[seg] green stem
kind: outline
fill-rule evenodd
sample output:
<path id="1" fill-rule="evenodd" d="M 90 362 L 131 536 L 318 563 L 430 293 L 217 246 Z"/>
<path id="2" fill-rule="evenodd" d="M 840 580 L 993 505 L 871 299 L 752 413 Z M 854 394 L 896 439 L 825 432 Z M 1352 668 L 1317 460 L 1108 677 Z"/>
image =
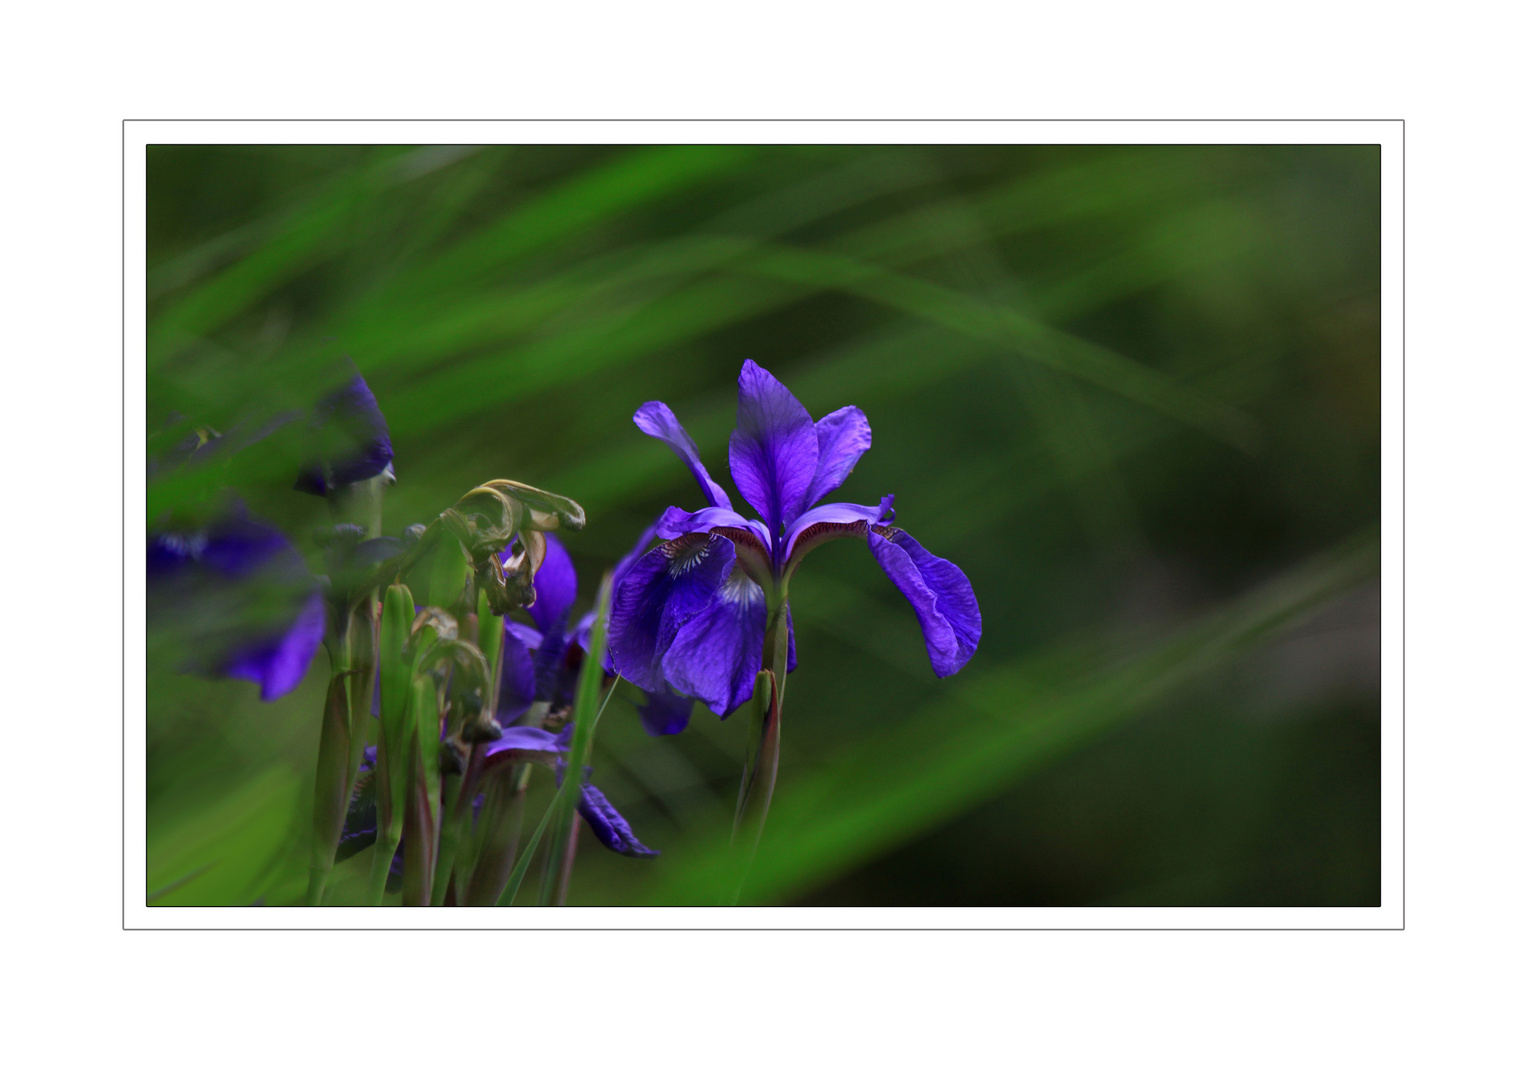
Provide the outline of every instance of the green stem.
<path id="1" fill-rule="evenodd" d="M 440 832 L 439 846 L 434 870 L 430 901 L 430 906 L 442 906 L 452 870 L 459 832 L 460 807 L 463 801 L 462 793 L 464 789 L 463 776 L 453 775 L 444 778 L 445 800 L 444 819 Z"/>
<path id="2" fill-rule="evenodd" d="M 332 672 L 323 712 L 314 793 L 312 841 L 309 882 L 306 901 L 309 906 L 320 906 L 333 865 L 347 807 L 350 749 L 349 744 L 350 636 L 347 632 L 328 644 Z"/>
<path id="3" fill-rule="evenodd" d="M 355 790 L 366 745 L 370 742 L 372 720 L 371 707 L 377 660 L 377 634 L 379 627 L 376 597 L 373 592 L 364 598 L 350 611 L 347 638 L 350 648 L 351 683 L 347 697 L 346 719 L 348 742 L 348 756 L 344 792 L 344 805 L 347 812 L 351 793 Z"/>
<path id="4" fill-rule="evenodd" d="M 727 898 L 731 904 L 737 902 L 763 830 L 777 777 L 780 740 L 780 725 L 788 665 L 788 621 L 786 600 L 782 590 L 771 602 L 767 619 L 764 649 L 764 666 L 757 679 L 751 704 L 748 749 L 734 820 L 732 843 L 734 862 Z"/>
<path id="5" fill-rule="evenodd" d="M 386 838 L 379 837 L 373 849 L 373 860 L 368 884 L 367 905 L 376 906 L 383 904 L 386 886 L 401 837 L 401 820 L 399 827 Z"/>
<path id="6" fill-rule="evenodd" d="M 378 833 L 368 888 L 368 902 L 374 906 L 382 903 L 390 870 L 401 840 L 410 779 L 414 771 L 412 683 L 414 672 L 407 650 L 410 624 L 415 615 L 412 595 L 405 585 L 393 585 L 386 590 L 379 635 L 378 664 L 380 669 L 381 711 L 377 748 L 376 779 Z"/>
<path id="7" fill-rule="evenodd" d="M 477 781 L 484 755 L 484 746 L 480 745 L 473 748 L 464 769 L 464 775 L 450 777 L 445 782 L 446 804 L 431 900 L 432 907 L 444 905 L 453 872 L 458 868 L 457 855 L 461 851 L 463 835 L 466 831 L 470 805 L 476 793 Z M 460 882 L 454 895 L 458 904 L 464 895 L 471 870 L 470 859 L 461 859 Z"/>
<path id="8" fill-rule="evenodd" d="M 405 791 L 403 903 L 410 906 L 427 906 L 430 900 L 439 832 L 439 717 L 437 691 L 432 677 L 426 672 L 415 678 L 411 689 L 413 696 L 411 706 L 415 720 L 413 727 L 413 768 Z"/>
<path id="9" fill-rule="evenodd" d="M 497 905 L 509 881 L 519 844 L 522 829 L 525 798 L 530 772 L 529 764 L 519 764 L 489 781 L 489 787 L 481 820 L 482 840 L 465 903 L 478 906 Z"/>

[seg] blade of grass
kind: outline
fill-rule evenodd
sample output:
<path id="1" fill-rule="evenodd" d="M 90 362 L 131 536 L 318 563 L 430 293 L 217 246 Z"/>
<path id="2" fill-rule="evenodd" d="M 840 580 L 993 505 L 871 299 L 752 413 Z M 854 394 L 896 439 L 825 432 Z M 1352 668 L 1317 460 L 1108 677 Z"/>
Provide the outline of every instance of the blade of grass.
<path id="1" fill-rule="evenodd" d="M 567 879 L 571 869 L 566 855 L 577 823 L 577 809 L 582 793 L 585 766 L 590 760 L 595 728 L 615 688 L 601 701 L 600 689 L 603 679 L 607 632 L 612 583 L 611 574 L 605 573 L 598 590 L 588 646 L 580 673 L 571 721 L 574 725 L 573 738 L 561 787 L 554 802 L 557 807 L 548 866 L 541 893 L 542 906 L 552 904 L 558 896 L 565 897 Z"/>
<path id="2" fill-rule="evenodd" d="M 524 849 L 519 855 L 503 892 L 497 902 L 497 906 L 512 906 L 518 891 L 541 840 L 558 807 L 558 798 L 554 797 L 547 806 L 546 810 Z"/>

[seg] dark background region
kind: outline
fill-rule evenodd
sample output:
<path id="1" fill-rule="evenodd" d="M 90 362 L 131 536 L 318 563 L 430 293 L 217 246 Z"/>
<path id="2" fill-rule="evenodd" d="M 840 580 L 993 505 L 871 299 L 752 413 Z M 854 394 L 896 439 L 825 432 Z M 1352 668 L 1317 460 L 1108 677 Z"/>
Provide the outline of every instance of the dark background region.
<path id="1" fill-rule="evenodd" d="M 744 357 L 769 367 L 817 417 L 847 403 L 867 411 L 875 443 L 838 496 L 862 503 L 895 492 L 900 526 L 968 573 L 984 611 L 984 640 L 968 668 L 947 681 L 932 677 L 912 613 L 860 544 L 836 542 L 811 553 L 791 590 L 801 665 L 790 681 L 779 791 L 745 900 L 761 904 L 1368 905 L 1379 903 L 1379 148 L 1362 146 L 1088 147 L 482 147 L 158 146 L 148 149 L 148 430 L 175 416 L 240 432 L 314 400 L 348 354 L 365 374 L 393 428 L 398 479 L 383 524 L 391 533 L 432 516 L 477 482 L 502 475 L 568 494 L 587 507 L 588 529 L 568 537 L 587 605 L 599 576 L 667 505 L 699 505 L 687 471 L 629 420 L 644 400 L 670 403 L 723 483 L 737 372 Z M 297 902 L 325 659 L 289 697 L 263 704 L 251 683 L 202 681 L 163 663 L 150 627 L 147 869 L 154 903 Z M 583 843 L 571 903 L 711 903 L 740 770 L 742 723 L 697 711 L 683 735 L 651 740 L 622 699 L 600 725 L 595 777 L 661 858 L 638 864 Z M 315 567 L 323 504 L 290 489 L 295 449 L 280 431 L 243 449 L 217 478 L 154 478 L 146 525 L 208 513 L 224 484 L 293 537 Z"/>

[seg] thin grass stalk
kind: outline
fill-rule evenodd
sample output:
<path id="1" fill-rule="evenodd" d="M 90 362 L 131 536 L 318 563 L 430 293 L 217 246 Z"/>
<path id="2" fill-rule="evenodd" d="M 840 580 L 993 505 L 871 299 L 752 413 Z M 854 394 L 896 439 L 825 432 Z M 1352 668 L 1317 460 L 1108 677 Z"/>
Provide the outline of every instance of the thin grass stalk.
<path id="1" fill-rule="evenodd" d="M 574 731 L 562 784 L 553 802 L 556 813 L 548 864 L 549 872 L 543 880 L 540 900 L 543 906 L 553 904 L 559 894 L 565 897 L 572 864 L 566 850 L 572 845 L 585 769 L 590 757 L 594 732 L 602 707 L 601 696 L 612 583 L 611 577 L 607 572 L 598 591 L 588 647 L 580 674 L 572 715 Z"/>

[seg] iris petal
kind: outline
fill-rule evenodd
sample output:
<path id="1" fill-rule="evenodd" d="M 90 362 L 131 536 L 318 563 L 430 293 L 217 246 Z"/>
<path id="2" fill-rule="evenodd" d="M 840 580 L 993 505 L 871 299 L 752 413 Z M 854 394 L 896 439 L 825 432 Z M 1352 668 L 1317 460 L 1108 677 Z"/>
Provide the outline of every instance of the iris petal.
<path id="1" fill-rule="evenodd" d="M 891 513 L 894 495 L 886 495 L 877 506 L 846 503 L 831 503 L 816 507 L 799 516 L 791 525 L 786 535 L 784 545 L 786 563 L 797 556 L 797 548 L 802 556 L 815 542 L 841 535 L 863 535 L 865 523 L 876 524 L 886 520 Z"/>
<path id="2" fill-rule="evenodd" d="M 279 637 L 244 648 L 232 658 L 225 669 L 227 676 L 251 680 L 261 685 L 261 700 L 270 701 L 285 695 L 301 682 L 323 637 L 326 618 L 325 605 L 321 593 L 314 593 L 303 607 L 294 623 Z"/>
<path id="3" fill-rule="evenodd" d="M 297 551 L 276 527 L 258 519 L 248 517 L 241 507 L 219 519 L 195 543 L 194 558 L 203 565 L 214 569 L 226 577 L 235 579 L 247 577 L 257 570 L 264 572 L 282 571 L 306 575 L 301 558 Z"/>
<path id="4" fill-rule="evenodd" d="M 709 507 L 693 513 L 678 507 L 669 507 L 658 519 L 654 527 L 656 535 L 664 539 L 672 539 L 687 533 L 707 532 L 718 526 L 746 529 L 750 529 L 750 521 L 729 508 Z"/>
<path id="5" fill-rule="evenodd" d="M 768 526 L 771 537 L 779 537 L 784 527 L 808 505 L 806 498 L 817 470 L 819 458 L 817 432 L 808 412 L 783 384 L 762 368 L 747 359 L 739 377 L 738 423 L 730 441 L 730 466 L 733 479 L 745 499 L 757 510 Z"/>
<path id="6" fill-rule="evenodd" d="M 609 625 L 609 651 L 614 669 L 630 682 L 651 693 L 668 689 L 662 668 L 663 656 L 682 627 L 711 601 L 712 596 L 730 574 L 736 558 L 734 545 L 723 537 L 691 533 L 666 542 L 633 563 L 614 590 Z"/>
<path id="7" fill-rule="evenodd" d="M 935 674 L 942 678 L 959 671 L 975 651 L 981 635 L 981 615 L 968 578 L 954 563 L 930 554 L 903 530 L 883 527 L 868 532 L 869 547 L 882 568 L 912 605 L 923 632 L 926 648 Z"/>
<path id="8" fill-rule="evenodd" d="M 544 533 L 546 544 L 546 555 L 534 578 L 536 599 L 527 609 L 538 628 L 544 633 L 559 625 L 576 598 L 577 578 L 573 564 L 565 548 L 554 533 Z M 507 561 L 510 556 L 506 553 L 503 558 Z"/>
<path id="9" fill-rule="evenodd" d="M 675 735 L 687 727 L 694 699 L 668 691 L 648 691 L 646 703 L 638 707 L 638 712 L 644 728 L 650 736 Z"/>
<path id="10" fill-rule="evenodd" d="M 633 564 L 647 552 L 647 548 L 652 542 L 656 536 L 656 523 L 647 527 L 629 552 L 619 560 L 611 570 L 612 584 L 617 584 Z M 579 642 L 586 647 L 586 637 L 580 636 Z M 584 617 L 591 620 L 592 614 Z M 582 625 L 580 622 L 580 634 Z"/>
<path id="11" fill-rule="evenodd" d="M 658 401 L 644 403 L 636 412 L 632 419 L 643 432 L 664 442 L 688 467 L 711 506 L 731 509 L 730 497 L 709 475 L 700 459 L 697 446 L 666 404 Z"/>
<path id="12" fill-rule="evenodd" d="M 326 611 L 323 596 L 295 548 L 275 526 L 250 516 L 238 505 L 195 534 L 159 534 L 149 536 L 148 574 L 151 587 L 151 620 L 178 622 L 185 628 L 178 643 L 187 653 L 185 664 L 191 670 L 246 679 L 259 683 L 263 701 L 283 697 L 301 682 L 325 633 Z"/>
<path id="13" fill-rule="evenodd" d="M 545 759 L 548 763 L 567 750 L 567 743 L 562 733 L 549 732 L 540 728 L 527 726 L 514 726 L 505 728 L 500 738 L 488 744 L 485 749 L 484 757 L 489 760 L 511 754 L 523 759 L 526 754 L 549 755 Z"/>
<path id="14" fill-rule="evenodd" d="M 358 371 L 349 382 L 323 399 L 314 409 L 312 421 L 319 443 L 317 459 L 303 468 L 296 484 L 298 490 L 324 496 L 339 488 L 366 480 L 385 471 L 394 461 L 389 429 L 374 396 Z"/>
<path id="15" fill-rule="evenodd" d="M 811 506 L 841 485 L 871 444 L 871 430 L 863 411 L 854 406 L 845 406 L 824 417 L 815 424 L 819 450 L 819 460 L 804 505 Z"/>
<path id="16" fill-rule="evenodd" d="M 536 697 L 536 683 L 534 653 L 541 645 L 543 636 L 539 631 L 506 619 L 498 694 L 494 717 L 502 724 L 509 724 L 525 713 Z"/>
<path id="17" fill-rule="evenodd" d="M 646 847 L 638 840 L 630 826 L 598 788 L 586 783 L 582 787 L 578 811 L 602 844 L 616 853 L 631 857 L 651 858 L 661 853 Z"/>
<path id="18" fill-rule="evenodd" d="M 741 572 L 736 572 L 717 590 L 709 605 L 692 617 L 677 634 L 663 661 L 663 672 L 675 690 L 702 700 L 716 715 L 724 717 L 752 696 L 755 679 L 760 669 L 767 618 L 767 604 L 762 588 Z"/>

